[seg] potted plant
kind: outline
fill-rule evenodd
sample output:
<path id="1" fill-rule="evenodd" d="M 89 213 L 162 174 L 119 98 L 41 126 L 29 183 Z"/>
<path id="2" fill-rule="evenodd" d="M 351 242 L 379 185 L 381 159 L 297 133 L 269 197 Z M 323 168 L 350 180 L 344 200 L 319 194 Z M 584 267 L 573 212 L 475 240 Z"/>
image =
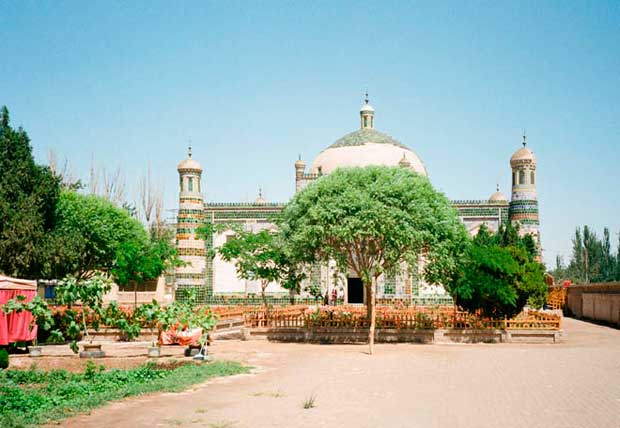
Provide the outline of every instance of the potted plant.
<path id="1" fill-rule="evenodd" d="M 158 325 L 162 331 L 167 331 L 174 330 L 178 333 L 197 329 L 201 329 L 201 334 L 198 343 L 200 347 L 197 355 L 195 354 L 196 350 L 191 344 L 186 351 L 186 356 L 192 356 L 196 355 L 197 359 L 206 359 L 206 347 L 209 343 L 209 339 L 208 332 L 212 329 L 215 324 L 216 320 L 214 315 L 210 309 L 206 307 L 201 307 L 197 305 L 196 291 L 192 289 L 186 289 L 184 295 L 185 301 L 174 301 L 163 309 L 158 316 Z"/>
<path id="2" fill-rule="evenodd" d="M 22 295 L 18 295 L 2 306 L 2 310 L 7 314 L 14 312 L 18 313 L 25 311 L 32 313 L 32 319 L 29 325 L 30 332 L 32 332 L 35 326 L 39 325 L 45 330 L 49 331 L 54 326 L 54 320 L 52 312 L 46 302 L 38 296 L 35 296 L 30 302 L 26 302 L 26 297 Z M 33 337 L 33 345 L 28 347 L 28 352 L 31 357 L 39 357 L 42 353 L 42 347 L 38 345 L 37 337 Z M 50 337 L 57 341 L 59 335 L 62 339 L 62 334 L 57 330 L 52 330 Z"/>
<path id="3" fill-rule="evenodd" d="M 100 321 L 104 315 L 103 304 L 103 296 L 111 289 L 110 280 L 101 273 L 97 273 L 87 279 L 81 281 L 74 277 L 68 277 L 59 283 L 55 290 L 56 294 L 56 298 L 59 304 L 68 306 L 67 314 L 72 316 L 70 328 L 72 330 L 78 329 L 88 341 L 88 343 L 82 343 L 83 351 L 79 353 L 81 358 L 100 358 L 106 355 L 101 349 L 101 344 L 93 341 L 94 338 L 89 334 L 89 326 L 95 331 L 99 331 Z M 78 353 L 79 348 L 77 342 L 78 337 L 74 336 L 71 341 L 70 346 L 74 353 Z M 79 302 L 82 306 L 81 311 L 77 311 L 70 309 Z"/>
<path id="4" fill-rule="evenodd" d="M 210 340 L 209 331 L 213 328 L 216 323 L 216 317 L 208 307 L 204 307 L 200 308 L 196 308 L 193 312 L 192 323 L 195 327 L 202 329 L 202 334 L 199 339 L 200 349 L 197 355 L 194 356 L 194 360 L 198 360 L 203 361 L 212 359 L 208 355 L 207 346 L 210 345 Z"/>
<path id="5" fill-rule="evenodd" d="M 158 342 L 155 338 L 155 331 L 158 330 L 160 323 L 166 323 L 166 327 L 170 327 L 167 323 L 168 317 L 163 317 L 163 310 L 155 299 L 151 303 L 143 304 L 138 307 L 135 312 L 135 319 L 141 327 L 145 327 L 148 328 L 151 334 L 151 344 L 147 351 L 149 357 L 154 358 L 158 358 L 161 354 L 161 349 Z"/>

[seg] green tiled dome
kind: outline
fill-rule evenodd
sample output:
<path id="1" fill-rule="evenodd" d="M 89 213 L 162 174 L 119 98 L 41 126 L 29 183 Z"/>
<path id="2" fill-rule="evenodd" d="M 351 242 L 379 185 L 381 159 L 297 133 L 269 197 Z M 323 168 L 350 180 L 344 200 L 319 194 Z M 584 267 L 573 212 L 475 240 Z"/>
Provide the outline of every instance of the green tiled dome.
<path id="1" fill-rule="evenodd" d="M 388 144 L 396 146 L 401 148 L 408 149 L 405 145 L 388 135 L 375 130 L 376 129 L 361 129 L 356 131 L 355 131 L 348 134 L 339 139 L 327 148 L 333 148 L 353 146 L 361 146 L 367 143 Z"/>

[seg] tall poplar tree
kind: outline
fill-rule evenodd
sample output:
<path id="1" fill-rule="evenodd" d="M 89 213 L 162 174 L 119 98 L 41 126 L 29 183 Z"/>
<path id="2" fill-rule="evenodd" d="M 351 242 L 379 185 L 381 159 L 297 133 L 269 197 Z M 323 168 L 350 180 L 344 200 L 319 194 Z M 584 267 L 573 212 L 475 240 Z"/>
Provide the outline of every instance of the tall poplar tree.
<path id="1" fill-rule="evenodd" d="M 60 179 L 47 166 L 37 165 L 34 160 L 28 134 L 21 128 L 15 129 L 11 127 L 8 109 L 4 106 L 0 110 L 0 272 L 10 276 L 29 278 L 39 278 L 46 275 L 48 254 L 49 249 L 52 248 L 50 232 L 54 225 L 55 206 L 60 192 Z"/>

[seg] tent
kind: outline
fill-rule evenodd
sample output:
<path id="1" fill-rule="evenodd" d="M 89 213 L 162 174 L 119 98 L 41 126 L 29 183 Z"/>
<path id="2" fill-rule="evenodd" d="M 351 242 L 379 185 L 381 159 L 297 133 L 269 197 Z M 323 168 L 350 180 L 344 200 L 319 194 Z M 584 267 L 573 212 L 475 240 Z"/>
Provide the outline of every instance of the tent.
<path id="1" fill-rule="evenodd" d="M 30 325 L 33 317 L 29 312 L 14 313 L 6 314 L 0 308 L 0 346 L 19 341 L 30 341 L 36 338 L 37 334 L 36 324 L 31 332 Z M 26 301 L 31 301 L 35 296 L 37 292 L 37 288 L 36 281 L 12 278 L 0 275 L 0 307 L 18 295 L 22 295 L 26 297 Z"/>

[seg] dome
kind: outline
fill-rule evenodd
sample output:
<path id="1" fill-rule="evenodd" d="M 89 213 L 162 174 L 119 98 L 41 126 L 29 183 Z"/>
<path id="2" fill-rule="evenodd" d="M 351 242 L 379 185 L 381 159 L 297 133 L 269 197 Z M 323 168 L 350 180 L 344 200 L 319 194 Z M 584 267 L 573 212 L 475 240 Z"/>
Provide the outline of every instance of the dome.
<path id="1" fill-rule="evenodd" d="M 369 104 L 364 104 L 360 110 L 360 112 L 374 112 L 374 108 Z"/>
<path id="2" fill-rule="evenodd" d="M 263 196 L 262 192 L 262 188 L 259 188 L 259 192 L 258 196 L 255 200 L 255 204 L 259 205 L 263 205 L 267 203 L 266 199 Z"/>
<path id="3" fill-rule="evenodd" d="M 510 159 L 511 163 L 521 161 L 528 161 L 528 160 L 533 162 L 536 163 L 536 158 L 534 154 L 530 149 L 526 147 L 522 147 L 514 153 Z"/>
<path id="4" fill-rule="evenodd" d="M 417 154 L 395 139 L 388 135 L 371 128 L 366 128 L 349 133 L 321 152 L 314 161 L 311 169 L 313 173 L 329 174 L 339 167 L 362 167 L 372 165 L 399 166 L 401 159 L 405 158 L 410 164 L 411 169 L 424 176 L 428 175 L 426 168 Z"/>
<path id="5" fill-rule="evenodd" d="M 508 202 L 508 200 L 506 196 L 501 192 L 498 190 L 492 194 L 489 198 L 489 202 Z"/>
<path id="6" fill-rule="evenodd" d="M 178 164 L 177 170 L 180 171 L 202 171 L 202 168 L 199 162 L 195 160 L 190 157 L 184 160 Z"/>
<path id="7" fill-rule="evenodd" d="M 512 156 L 510 160 L 511 165 L 514 165 L 516 163 L 532 163 L 535 165 L 537 161 L 535 156 L 533 152 L 527 147 L 527 143 L 525 135 L 524 135 L 522 144 L 524 145 L 515 152 Z"/>
<path id="8" fill-rule="evenodd" d="M 193 159 L 192 158 L 192 151 L 191 140 L 188 149 L 188 156 L 186 159 L 179 163 L 177 169 L 179 172 L 184 171 L 189 171 L 202 172 L 202 168 L 199 162 Z"/>

